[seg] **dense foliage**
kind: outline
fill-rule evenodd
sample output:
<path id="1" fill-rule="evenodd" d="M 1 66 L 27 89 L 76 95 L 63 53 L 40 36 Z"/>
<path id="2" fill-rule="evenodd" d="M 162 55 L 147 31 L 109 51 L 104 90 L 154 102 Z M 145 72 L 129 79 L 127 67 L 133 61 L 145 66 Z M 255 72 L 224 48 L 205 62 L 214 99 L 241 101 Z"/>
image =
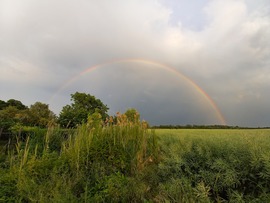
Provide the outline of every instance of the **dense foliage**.
<path id="1" fill-rule="evenodd" d="M 88 116 L 94 114 L 92 113 L 98 112 L 102 116 L 102 120 L 105 120 L 108 116 L 107 112 L 109 108 L 101 102 L 102 101 L 89 94 L 76 92 L 77 93 L 71 94 L 71 98 L 72 104 L 64 106 L 58 118 L 56 116 L 49 108 L 49 105 L 41 102 L 36 102 L 28 107 L 20 101 L 14 99 L 10 99 L 6 102 L 0 99 L 0 139 L 3 138 L 2 134 L 9 133 L 9 135 L 11 131 L 21 130 L 26 126 L 35 126 L 45 128 L 53 124 L 59 124 L 63 127 L 67 128 L 73 128 L 87 121 Z"/>
<path id="2" fill-rule="evenodd" d="M 96 112 L 97 112 L 101 115 L 103 120 L 104 120 L 108 117 L 107 112 L 109 108 L 101 102 L 101 100 L 94 98 L 96 97 L 89 94 L 88 94 L 76 92 L 75 94 L 71 94 L 71 99 L 72 103 L 73 104 L 64 106 L 61 112 L 60 113 L 58 121 L 61 126 L 64 127 L 75 127 L 87 121 L 88 115 L 90 115 Z"/>
<path id="3" fill-rule="evenodd" d="M 3 131 L 4 132 L 9 132 L 15 129 L 20 128 L 23 126 L 36 126 L 46 128 L 50 124 L 54 123 L 56 121 L 56 117 L 54 113 L 50 110 L 48 105 L 40 102 L 36 102 L 36 103 L 30 106 L 30 108 L 24 105 L 19 101 L 12 99 L 6 102 L 2 101 L 0 102 L 2 105 L 0 112 L 0 138 Z"/>
<path id="4" fill-rule="evenodd" d="M 2 100 L 0 100 L 0 110 L 2 110 L 9 106 L 11 106 L 15 107 L 20 110 L 28 109 L 26 108 L 28 107 L 23 104 L 22 103 L 21 101 L 13 99 L 10 99 L 6 102 Z"/>

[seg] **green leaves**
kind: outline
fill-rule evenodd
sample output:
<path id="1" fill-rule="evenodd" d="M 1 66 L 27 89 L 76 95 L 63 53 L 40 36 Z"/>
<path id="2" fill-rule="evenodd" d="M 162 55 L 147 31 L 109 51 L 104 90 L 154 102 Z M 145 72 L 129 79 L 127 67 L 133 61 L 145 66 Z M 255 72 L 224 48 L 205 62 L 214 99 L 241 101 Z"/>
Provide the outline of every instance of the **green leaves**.
<path id="1" fill-rule="evenodd" d="M 60 113 L 58 121 L 59 123 L 62 127 L 66 127 L 73 128 L 83 123 L 86 123 L 89 115 L 91 115 L 96 112 L 98 112 L 101 116 L 103 120 L 105 120 L 107 116 L 108 118 L 107 112 L 109 108 L 100 101 L 100 100 L 89 94 L 82 93 L 76 92 L 75 94 L 71 94 L 71 99 L 72 103 L 73 104 L 64 106 L 61 112 Z"/>
<path id="2" fill-rule="evenodd" d="M 50 110 L 48 105 L 40 102 L 37 102 L 28 108 L 19 101 L 17 100 L 11 99 L 6 102 L 0 100 L 0 134 L 2 132 L 1 131 L 8 132 L 18 129 L 19 131 L 15 132 L 15 134 L 19 132 L 21 127 L 26 126 L 36 126 L 40 127 L 45 128 L 52 124 L 55 124 L 56 120 L 56 117 L 52 111 Z"/>
<path id="3" fill-rule="evenodd" d="M 49 109 L 49 106 L 50 105 L 39 102 L 37 102 L 29 107 L 29 123 L 33 126 L 46 127 L 44 128 L 48 127 L 49 124 L 52 124 L 56 122 L 56 117 L 54 113 Z"/>

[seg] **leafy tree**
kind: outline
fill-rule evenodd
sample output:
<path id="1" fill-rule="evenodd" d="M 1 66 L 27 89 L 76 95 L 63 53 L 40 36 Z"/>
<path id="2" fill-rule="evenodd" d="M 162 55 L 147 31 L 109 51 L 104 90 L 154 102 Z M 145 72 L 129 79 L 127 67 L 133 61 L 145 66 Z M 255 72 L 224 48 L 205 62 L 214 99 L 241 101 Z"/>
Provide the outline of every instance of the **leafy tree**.
<path id="1" fill-rule="evenodd" d="M 10 99 L 6 102 L 7 106 L 13 106 L 17 108 L 18 110 L 22 110 L 27 109 L 27 105 L 26 107 L 24 104 L 23 105 L 21 101 L 13 99 Z"/>
<path id="2" fill-rule="evenodd" d="M 27 123 L 29 117 L 28 114 L 28 107 L 22 104 L 22 102 L 18 100 L 13 99 L 9 99 L 7 102 L 0 100 L 0 136 L 2 132 L 8 132 L 16 125 L 25 125 L 25 123 Z"/>
<path id="3" fill-rule="evenodd" d="M 71 99 L 72 103 L 73 104 L 64 106 L 61 112 L 60 113 L 58 121 L 61 126 L 66 127 L 74 127 L 87 121 L 88 115 L 91 115 L 96 112 L 100 114 L 102 118 L 102 120 L 104 120 L 108 117 L 107 112 L 109 108 L 105 105 L 102 103 L 100 99 L 96 99 L 95 96 L 93 96 L 89 94 L 76 92 L 75 94 L 71 94 Z"/>
<path id="4" fill-rule="evenodd" d="M 49 110 L 49 106 L 40 102 L 37 102 L 34 104 L 29 108 L 24 105 L 19 101 L 18 100 L 10 99 L 5 103 L 7 106 L 1 110 L 0 111 L 0 132 L 5 132 L 10 131 L 12 127 L 16 125 L 21 126 L 32 126 L 47 127 L 49 123 L 55 121 L 56 117 L 53 112 Z M 4 107 L 4 102 L 0 102 L 1 105 L 2 103 Z"/>
<path id="5" fill-rule="evenodd" d="M 17 117 L 20 110 L 19 110 L 14 106 L 9 106 L 2 110 L 0 110 L 0 132 L 7 131 L 19 121 L 18 117 Z"/>
<path id="6" fill-rule="evenodd" d="M 0 101 L 0 110 L 2 110 L 7 107 L 7 103 L 5 101 L 1 100 Z"/>
<path id="7" fill-rule="evenodd" d="M 56 117 L 54 113 L 49 109 L 49 106 L 50 105 L 39 102 L 34 103 L 36 104 L 31 105 L 28 112 L 29 118 L 29 124 L 33 126 L 46 127 L 56 119 Z"/>

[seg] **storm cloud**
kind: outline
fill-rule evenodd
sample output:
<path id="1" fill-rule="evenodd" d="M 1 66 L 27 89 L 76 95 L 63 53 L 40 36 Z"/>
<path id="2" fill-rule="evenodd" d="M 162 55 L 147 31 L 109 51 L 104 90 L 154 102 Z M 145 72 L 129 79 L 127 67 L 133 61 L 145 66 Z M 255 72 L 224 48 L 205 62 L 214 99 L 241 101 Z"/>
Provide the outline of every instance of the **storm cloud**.
<path id="1" fill-rule="evenodd" d="M 132 107 L 139 109 L 143 118 L 154 124 L 216 124 L 220 123 L 209 101 L 205 101 L 202 94 L 186 81 L 172 73 L 153 65 L 138 63 L 111 63 L 85 74 L 58 91 L 71 78 L 90 67 L 111 61 L 130 58 L 154 61 L 176 69 L 192 80 L 209 95 L 219 108 L 229 125 L 252 126 L 270 126 L 270 110 L 268 103 L 270 99 L 270 4 L 268 0 L 205 0 L 201 1 L 151 0 L 147 1 L 139 0 L 130 1 L 118 0 L 113 1 L 95 0 L 48 0 L 44 1 L 26 0 L 0 0 L 0 86 L 1 100 L 15 98 L 28 105 L 38 101 L 49 103 L 52 110 L 58 113 L 64 105 L 69 103 L 70 94 L 79 91 L 93 94 L 109 106 L 111 114 Z M 56 97 L 52 98 L 57 91 Z"/>

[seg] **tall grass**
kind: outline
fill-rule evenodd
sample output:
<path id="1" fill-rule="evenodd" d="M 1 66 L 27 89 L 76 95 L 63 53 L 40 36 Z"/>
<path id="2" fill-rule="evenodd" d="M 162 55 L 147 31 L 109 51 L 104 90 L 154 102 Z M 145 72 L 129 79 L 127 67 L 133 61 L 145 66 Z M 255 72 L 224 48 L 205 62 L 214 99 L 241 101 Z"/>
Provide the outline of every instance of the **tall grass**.
<path id="1" fill-rule="evenodd" d="M 154 193 L 151 184 L 145 177 L 146 171 L 158 162 L 158 147 L 156 137 L 154 133 L 147 130 L 142 122 L 129 122 L 125 115 L 118 114 L 117 125 L 111 122 L 103 123 L 99 115 L 97 114 L 89 118 L 88 122 L 80 126 L 63 138 L 58 129 L 49 128 L 46 133 L 42 142 L 35 143 L 29 136 L 24 143 L 18 142 L 15 150 L 9 157 L 6 168 L 1 168 L 2 177 L 0 183 L 12 188 L 12 193 L 6 190 L 0 190 L 0 201 L 33 202 L 116 202 L 122 201 L 127 202 L 141 202 L 145 199 L 150 198 Z M 55 145 L 57 140 L 62 140 L 57 144 L 61 147 Z"/>

